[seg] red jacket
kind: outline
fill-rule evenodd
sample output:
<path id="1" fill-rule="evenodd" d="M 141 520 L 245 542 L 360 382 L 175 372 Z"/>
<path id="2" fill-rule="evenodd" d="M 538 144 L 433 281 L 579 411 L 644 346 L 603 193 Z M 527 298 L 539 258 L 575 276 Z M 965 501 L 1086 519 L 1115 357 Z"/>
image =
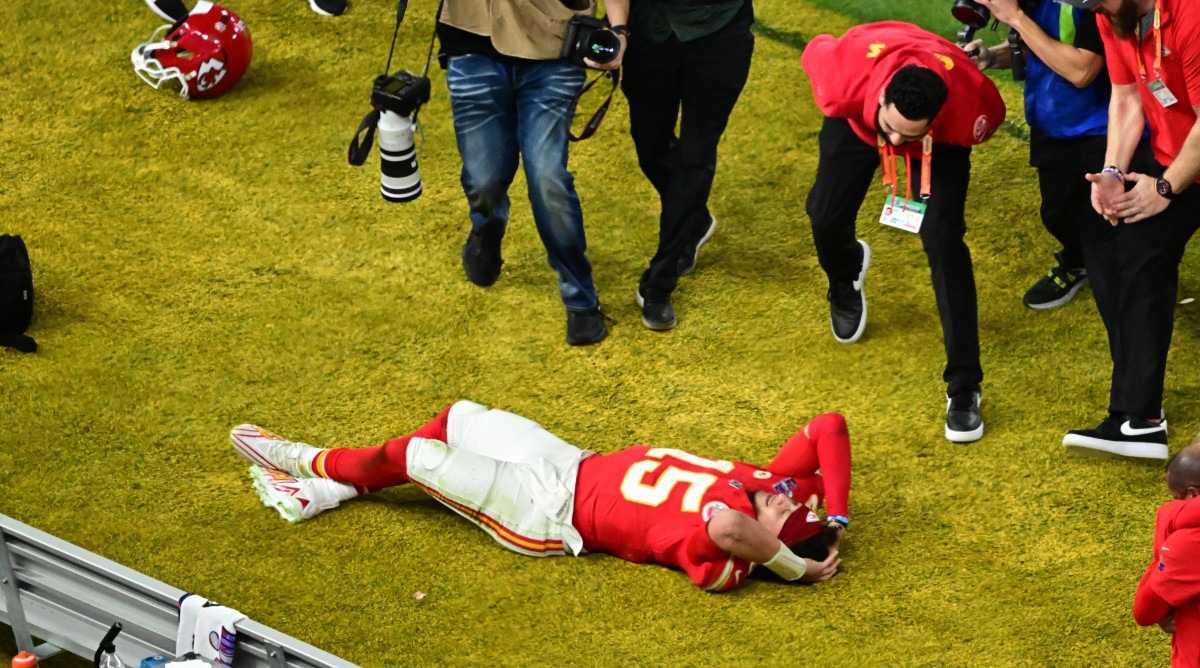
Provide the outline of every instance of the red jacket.
<path id="1" fill-rule="evenodd" d="M 1154 557 L 1138 586 L 1134 604 L 1134 616 L 1137 623 L 1144 626 L 1155 624 L 1169 612 L 1173 612 L 1177 632 L 1172 638 L 1172 668 L 1200 668 L 1200 496 L 1187 500 L 1178 500 L 1160 506 L 1157 515 L 1154 543 Z"/>
<path id="2" fill-rule="evenodd" d="M 908 23 L 887 21 L 853 27 L 840 38 L 824 35 L 816 36 L 804 50 L 801 63 L 811 79 L 816 104 L 827 117 L 846 118 L 857 135 L 873 147 L 877 136 L 876 117 L 880 96 L 895 72 L 904 66 L 914 64 L 930 68 L 941 76 L 948 89 L 947 101 L 931 127 L 933 141 L 969 147 L 986 141 L 1004 120 L 1006 108 L 995 86 L 955 44 Z M 921 143 L 916 140 L 894 150 L 898 155 L 921 156 Z"/>

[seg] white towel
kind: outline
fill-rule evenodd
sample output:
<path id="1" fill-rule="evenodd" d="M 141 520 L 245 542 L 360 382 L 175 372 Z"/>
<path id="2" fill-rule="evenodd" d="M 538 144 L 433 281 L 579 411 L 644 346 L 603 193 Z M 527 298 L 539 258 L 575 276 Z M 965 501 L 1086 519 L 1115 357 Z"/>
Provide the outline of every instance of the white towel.
<path id="1" fill-rule="evenodd" d="M 189 652 L 194 652 L 201 657 L 218 664 L 231 665 L 235 648 L 236 638 L 235 624 L 247 618 L 237 611 L 220 605 L 196 595 L 186 594 L 180 601 L 180 622 L 177 635 L 176 650 L 176 658 L 180 657 Z"/>

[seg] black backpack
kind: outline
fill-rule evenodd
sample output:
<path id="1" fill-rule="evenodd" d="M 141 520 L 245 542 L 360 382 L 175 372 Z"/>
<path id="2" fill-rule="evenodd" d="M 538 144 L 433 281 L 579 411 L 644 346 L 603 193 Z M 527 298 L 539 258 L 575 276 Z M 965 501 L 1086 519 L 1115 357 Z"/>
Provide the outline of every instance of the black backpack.
<path id="1" fill-rule="evenodd" d="M 0 235 L 0 345 L 14 348 L 23 352 L 34 352 L 37 348 L 36 342 L 31 338 L 23 334 L 28 327 L 32 318 L 34 293 L 31 268 L 26 247 L 20 236 Z"/>

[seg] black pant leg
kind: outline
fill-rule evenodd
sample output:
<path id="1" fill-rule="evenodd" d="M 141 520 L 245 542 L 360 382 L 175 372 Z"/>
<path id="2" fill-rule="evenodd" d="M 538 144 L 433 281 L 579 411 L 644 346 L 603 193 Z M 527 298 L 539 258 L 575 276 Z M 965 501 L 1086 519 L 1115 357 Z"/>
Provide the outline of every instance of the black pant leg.
<path id="1" fill-rule="evenodd" d="M 621 87 L 629 103 L 630 129 L 640 167 L 661 198 L 666 190 L 670 174 L 670 153 L 676 140 L 675 133 L 682 93 L 681 73 L 683 64 L 683 55 L 678 48 L 679 42 L 672 37 L 659 45 L 632 33 L 629 37 L 627 51 L 623 62 Z"/>
<path id="2" fill-rule="evenodd" d="M 710 223 L 707 203 L 715 173 L 718 143 L 748 76 L 753 49 L 753 39 L 748 22 L 737 22 L 709 36 L 683 43 L 673 37 L 661 44 L 649 46 L 636 55 L 649 61 L 657 57 L 671 68 L 651 67 L 652 73 L 643 72 L 631 86 L 638 88 L 649 87 L 654 91 L 638 90 L 637 99 L 630 97 L 631 119 L 636 105 L 640 105 L 642 114 L 658 120 L 655 131 L 633 135 L 643 168 L 660 193 L 661 205 L 659 242 L 657 250 L 641 280 L 644 296 L 668 294 L 677 286 L 680 254 Z M 679 138 L 673 136 L 675 115 L 682 110 Z M 676 88 L 678 100 L 659 89 Z M 670 124 L 666 135 L 663 130 L 668 117 Z M 669 84 L 663 80 L 668 77 L 675 77 Z"/>
<path id="3" fill-rule="evenodd" d="M 1041 195 L 1040 215 L 1046 230 L 1062 245 L 1062 257 L 1066 267 L 1073 270 L 1083 268 L 1084 262 L 1080 239 L 1080 230 L 1084 220 L 1090 218 L 1104 220 L 1093 209 L 1090 202 L 1090 184 L 1085 177 L 1087 171 L 1082 164 L 1075 168 L 1038 167 L 1039 188 Z"/>
<path id="4" fill-rule="evenodd" d="M 942 328 L 947 361 L 943 377 L 951 392 L 980 384 L 983 376 L 980 360 L 977 299 L 970 252 L 965 242 L 965 201 L 970 180 L 970 148 L 938 143 L 934 147 L 932 156 L 931 195 L 920 231 L 920 235 L 929 263 Z M 915 192 L 920 181 L 921 168 L 919 159 L 912 161 L 912 181 Z"/>
<path id="5" fill-rule="evenodd" d="M 1124 368 L 1118 363 L 1122 358 L 1118 351 L 1123 347 L 1122 339 L 1125 335 L 1122 329 L 1122 322 L 1118 316 L 1120 305 L 1126 298 L 1124 291 L 1125 286 L 1121 276 L 1118 248 L 1121 242 L 1121 227 L 1115 227 L 1098 214 L 1095 218 L 1087 218 L 1082 221 L 1080 231 L 1081 248 L 1094 299 L 1107 333 L 1112 363 L 1112 386 L 1124 385 Z"/>
<path id="6" fill-rule="evenodd" d="M 855 134 L 845 118 L 825 118 L 819 136 L 819 158 L 816 179 L 807 197 L 806 207 L 820 264 L 831 280 L 854 280 L 861 269 L 860 253 L 855 234 L 857 217 L 879 164 L 878 152 Z M 878 206 L 884 205 L 882 195 Z"/>
<path id="7" fill-rule="evenodd" d="M 1200 190 L 1193 186 L 1180 195 L 1160 214 L 1138 223 L 1120 224 L 1119 241 L 1114 247 L 1119 276 L 1124 288 L 1115 316 L 1121 329 L 1119 344 L 1114 351 L 1114 368 L 1120 368 L 1120 379 L 1115 372 L 1110 393 L 1110 411 L 1157 419 L 1160 411 L 1166 365 L 1173 330 L 1174 312 L 1177 301 L 1178 270 L 1187 242 L 1200 225 Z"/>

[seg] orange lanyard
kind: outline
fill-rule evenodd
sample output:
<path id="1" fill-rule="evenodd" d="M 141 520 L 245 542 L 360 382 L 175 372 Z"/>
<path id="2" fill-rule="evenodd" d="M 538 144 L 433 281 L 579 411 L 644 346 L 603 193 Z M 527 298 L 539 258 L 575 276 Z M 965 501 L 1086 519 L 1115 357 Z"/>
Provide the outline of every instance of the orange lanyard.
<path id="1" fill-rule="evenodd" d="M 1160 25 L 1160 19 L 1162 0 L 1156 0 L 1152 28 L 1154 33 L 1155 43 L 1154 72 L 1156 80 L 1161 79 L 1161 63 L 1162 47 Z M 1147 74 L 1141 51 L 1141 45 L 1137 40 L 1137 36 L 1134 34 L 1135 48 L 1140 77 L 1143 83 L 1147 83 Z"/>
<path id="2" fill-rule="evenodd" d="M 883 176 L 883 184 L 889 188 L 889 205 L 895 198 L 895 188 L 897 181 L 897 172 L 895 162 L 895 152 L 890 143 L 881 135 L 877 135 L 877 149 L 879 154 Z M 931 193 L 932 152 L 933 142 L 931 134 L 927 133 L 922 139 L 922 170 L 920 190 L 921 201 L 927 200 Z M 905 201 L 911 201 L 911 157 L 906 155 L 906 188 Z"/>

